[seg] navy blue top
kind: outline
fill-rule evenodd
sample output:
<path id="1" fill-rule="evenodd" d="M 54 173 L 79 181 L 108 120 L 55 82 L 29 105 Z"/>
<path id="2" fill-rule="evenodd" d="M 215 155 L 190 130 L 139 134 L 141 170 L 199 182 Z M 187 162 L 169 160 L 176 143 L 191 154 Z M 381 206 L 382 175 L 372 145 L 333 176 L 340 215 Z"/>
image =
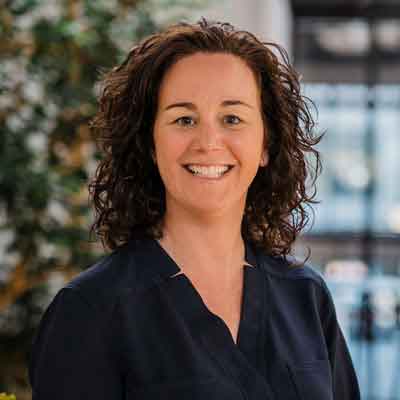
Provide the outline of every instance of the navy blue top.
<path id="1" fill-rule="evenodd" d="M 321 276 L 309 267 L 292 267 L 281 257 L 270 257 L 246 244 L 246 261 L 255 267 L 244 265 L 243 297 L 237 344 L 233 340 L 228 327 L 222 319 L 208 309 L 198 292 L 185 274 L 178 274 L 181 270 L 155 239 L 129 242 L 78 275 L 57 293 L 44 314 L 33 343 L 29 366 L 29 376 L 33 392 L 33 400 L 104 400 L 186 399 L 197 400 L 360 400 L 357 380 L 345 341 L 337 321 L 332 298 Z"/>

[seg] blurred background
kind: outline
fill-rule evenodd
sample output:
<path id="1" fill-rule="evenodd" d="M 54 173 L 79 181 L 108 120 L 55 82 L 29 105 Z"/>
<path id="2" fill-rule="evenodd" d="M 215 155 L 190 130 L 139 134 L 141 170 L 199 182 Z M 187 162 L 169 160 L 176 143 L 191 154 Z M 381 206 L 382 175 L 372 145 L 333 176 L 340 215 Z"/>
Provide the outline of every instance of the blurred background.
<path id="1" fill-rule="evenodd" d="M 296 243 L 295 252 L 301 259 L 311 250 L 309 263 L 323 274 L 333 294 L 338 316 L 348 341 L 361 386 L 363 399 L 400 400 L 400 208 L 400 0 L 231 0 L 0 0 L 0 392 L 16 393 L 18 400 L 31 399 L 27 370 L 27 363 L 32 339 L 44 310 L 60 287 L 104 254 L 103 249 L 88 236 L 93 213 L 88 206 L 87 180 L 94 174 L 98 155 L 87 125 L 96 108 L 96 82 L 100 72 L 119 62 L 132 45 L 142 37 L 171 23 L 181 20 L 195 21 L 201 16 L 226 21 L 284 46 L 301 75 L 304 93 L 315 102 L 319 110 L 317 130 L 326 134 L 319 146 L 322 155 L 323 171 L 318 184 L 318 203 L 315 207 L 314 222 Z"/>

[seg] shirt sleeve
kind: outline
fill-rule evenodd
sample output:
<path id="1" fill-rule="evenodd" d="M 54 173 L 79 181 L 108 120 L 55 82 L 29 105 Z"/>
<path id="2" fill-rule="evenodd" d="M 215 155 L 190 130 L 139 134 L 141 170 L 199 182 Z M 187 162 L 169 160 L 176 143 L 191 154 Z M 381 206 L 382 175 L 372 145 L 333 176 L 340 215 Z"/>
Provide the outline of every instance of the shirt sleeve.
<path id="1" fill-rule="evenodd" d="M 44 313 L 32 345 L 29 363 L 29 377 L 32 388 L 32 400 L 66 400 L 77 399 L 116 400 L 124 398 L 122 381 L 112 350 L 107 342 L 100 313 L 84 299 L 76 289 L 70 288 L 63 288 L 57 294 Z"/>
<path id="2" fill-rule="evenodd" d="M 325 309 L 323 312 L 323 326 L 330 360 L 333 386 L 333 395 L 334 400 L 360 400 L 360 395 L 358 381 L 347 345 L 338 321 L 333 300 L 329 290 L 324 282 L 325 299 Z"/>

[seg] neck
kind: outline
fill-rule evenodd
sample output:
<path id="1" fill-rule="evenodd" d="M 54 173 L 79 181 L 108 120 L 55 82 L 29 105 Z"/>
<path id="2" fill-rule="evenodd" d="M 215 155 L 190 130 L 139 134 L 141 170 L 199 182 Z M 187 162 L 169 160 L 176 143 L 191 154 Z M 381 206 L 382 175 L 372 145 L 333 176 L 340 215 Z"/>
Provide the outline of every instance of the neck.
<path id="1" fill-rule="evenodd" d="M 241 233 L 241 226 L 242 214 L 236 213 L 215 217 L 211 221 L 197 218 L 192 214 L 183 212 L 172 214 L 167 212 L 164 219 L 163 237 L 158 241 L 165 248 L 183 271 L 195 274 L 206 275 L 216 279 L 224 279 L 237 273 L 241 273 L 244 262 L 245 248 Z"/>

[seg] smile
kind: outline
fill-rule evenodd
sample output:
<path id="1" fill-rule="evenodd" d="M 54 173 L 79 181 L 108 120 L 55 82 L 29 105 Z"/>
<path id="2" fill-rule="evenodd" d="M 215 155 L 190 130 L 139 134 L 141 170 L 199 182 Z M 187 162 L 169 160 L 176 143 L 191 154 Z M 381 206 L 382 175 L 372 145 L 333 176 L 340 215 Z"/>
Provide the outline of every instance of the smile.
<path id="1" fill-rule="evenodd" d="M 183 167 L 193 175 L 201 177 L 210 178 L 218 178 L 225 174 L 233 168 L 233 165 L 206 165 L 208 166 L 193 164 L 188 164 Z"/>

